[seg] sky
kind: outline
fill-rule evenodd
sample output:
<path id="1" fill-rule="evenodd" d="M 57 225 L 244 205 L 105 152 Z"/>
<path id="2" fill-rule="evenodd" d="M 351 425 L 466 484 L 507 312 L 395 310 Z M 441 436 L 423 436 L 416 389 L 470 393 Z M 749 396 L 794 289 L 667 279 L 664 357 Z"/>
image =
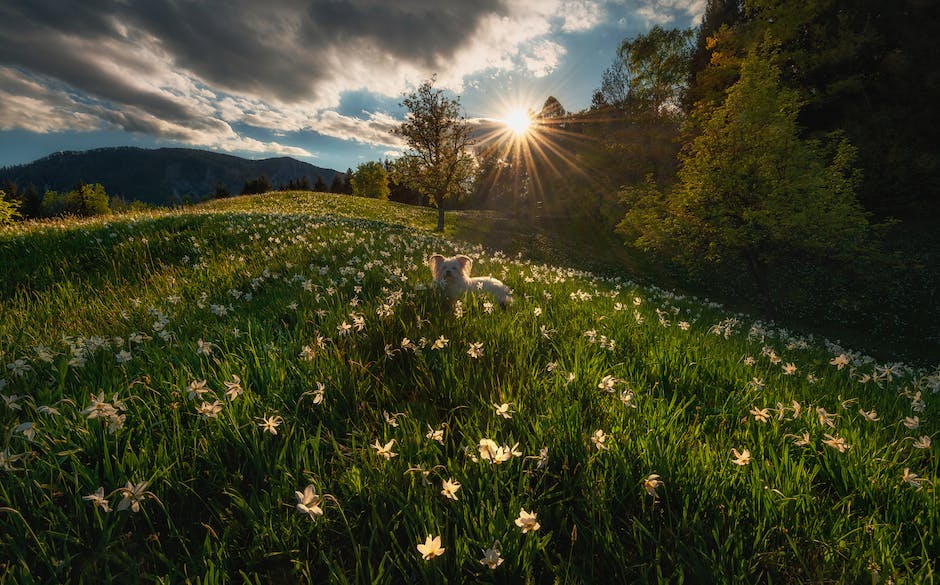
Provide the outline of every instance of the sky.
<path id="1" fill-rule="evenodd" d="M 396 157 L 404 146 L 389 132 L 404 118 L 401 97 L 435 74 L 436 85 L 459 97 L 467 118 L 503 118 L 513 108 L 539 108 L 551 94 L 570 112 L 585 109 L 621 42 L 656 26 L 684 28 L 698 24 L 705 7 L 704 0 L 1 0 L 0 15 L 0 166 L 26 163 L 57 151 L 119 146 L 200 148 L 257 159 L 286 156 L 342 171 L 366 161 Z"/>

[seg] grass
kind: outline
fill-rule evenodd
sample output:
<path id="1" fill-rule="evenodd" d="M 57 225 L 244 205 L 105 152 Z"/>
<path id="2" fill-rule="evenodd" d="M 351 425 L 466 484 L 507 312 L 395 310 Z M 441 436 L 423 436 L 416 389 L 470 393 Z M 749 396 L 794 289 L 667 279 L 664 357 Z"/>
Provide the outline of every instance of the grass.
<path id="1" fill-rule="evenodd" d="M 234 198 L 189 210 L 32 225 L 0 231 L 0 345 L 3 402 L 0 406 L 0 582 L 387 583 L 413 582 L 576 583 L 641 582 L 934 582 L 938 555 L 936 420 L 940 371 L 878 363 L 846 348 L 764 327 L 714 305 L 627 281 L 526 261 L 433 235 L 434 212 L 357 198 L 290 193 Z M 457 312 L 429 288 L 425 259 L 434 252 L 471 254 L 476 274 L 493 274 L 514 288 L 516 303 L 504 310 L 487 306 L 485 297 L 466 297 Z M 312 485 L 323 515 L 302 513 L 297 494 Z M 443 555 L 425 561 L 416 547 L 429 536 L 441 536 Z M 523 533 L 516 522 L 522 510 L 536 513 L 539 529 Z M 493 570 L 479 562 L 492 547 L 504 561 Z M 442 496 L 443 481 L 458 481 L 457 501 Z M 750 451 L 749 464 L 735 465 L 731 449 Z M 496 413 L 506 402 L 512 418 Z M 390 459 L 379 453 L 392 440 Z"/>

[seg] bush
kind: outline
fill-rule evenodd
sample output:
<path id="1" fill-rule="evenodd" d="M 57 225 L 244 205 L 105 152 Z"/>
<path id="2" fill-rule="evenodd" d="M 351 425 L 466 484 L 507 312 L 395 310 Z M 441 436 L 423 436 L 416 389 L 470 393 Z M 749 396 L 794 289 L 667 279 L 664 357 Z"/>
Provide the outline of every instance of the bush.
<path id="1" fill-rule="evenodd" d="M 12 222 L 21 215 L 18 212 L 18 201 L 7 200 L 5 191 L 0 190 L 0 225 L 4 225 Z"/>

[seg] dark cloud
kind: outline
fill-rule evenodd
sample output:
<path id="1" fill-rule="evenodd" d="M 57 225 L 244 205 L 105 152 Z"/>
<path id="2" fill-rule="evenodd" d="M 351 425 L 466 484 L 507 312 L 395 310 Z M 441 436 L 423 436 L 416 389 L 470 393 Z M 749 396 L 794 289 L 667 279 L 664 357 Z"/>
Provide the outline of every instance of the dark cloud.
<path id="1" fill-rule="evenodd" d="M 361 57 L 354 53 L 343 53 L 343 48 L 369 48 L 377 59 L 401 60 L 429 69 L 444 63 L 476 29 L 483 15 L 503 13 L 501 0 L 344 0 L 317 0 L 305 2 L 294 0 L 215 0 L 180 2 L 173 0 L 5 0 L 0 7 L 0 33 L 7 46 L 0 57 L 0 62 L 59 79 L 77 88 L 118 102 L 139 104 L 161 116 L 185 117 L 189 112 L 172 110 L 180 106 L 137 91 L 106 68 L 108 59 L 119 62 L 128 58 L 122 47 L 152 38 L 175 66 L 188 70 L 214 87 L 290 102 L 316 98 L 316 83 L 334 72 L 336 59 Z"/>

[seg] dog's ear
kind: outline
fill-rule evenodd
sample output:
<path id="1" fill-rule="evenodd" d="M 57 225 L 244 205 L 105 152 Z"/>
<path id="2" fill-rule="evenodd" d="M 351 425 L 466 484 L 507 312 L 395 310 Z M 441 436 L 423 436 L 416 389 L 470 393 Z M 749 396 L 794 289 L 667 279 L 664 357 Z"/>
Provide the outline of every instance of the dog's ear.
<path id="1" fill-rule="evenodd" d="M 435 254 L 430 257 L 429 261 L 429 265 L 431 272 L 433 281 L 438 279 L 438 275 L 441 265 L 445 260 L 443 256 L 439 254 Z"/>
<path id="2" fill-rule="evenodd" d="M 472 264 L 472 259 L 464 255 L 459 255 L 454 258 L 459 264 L 462 272 L 469 278 L 471 272 Z"/>

